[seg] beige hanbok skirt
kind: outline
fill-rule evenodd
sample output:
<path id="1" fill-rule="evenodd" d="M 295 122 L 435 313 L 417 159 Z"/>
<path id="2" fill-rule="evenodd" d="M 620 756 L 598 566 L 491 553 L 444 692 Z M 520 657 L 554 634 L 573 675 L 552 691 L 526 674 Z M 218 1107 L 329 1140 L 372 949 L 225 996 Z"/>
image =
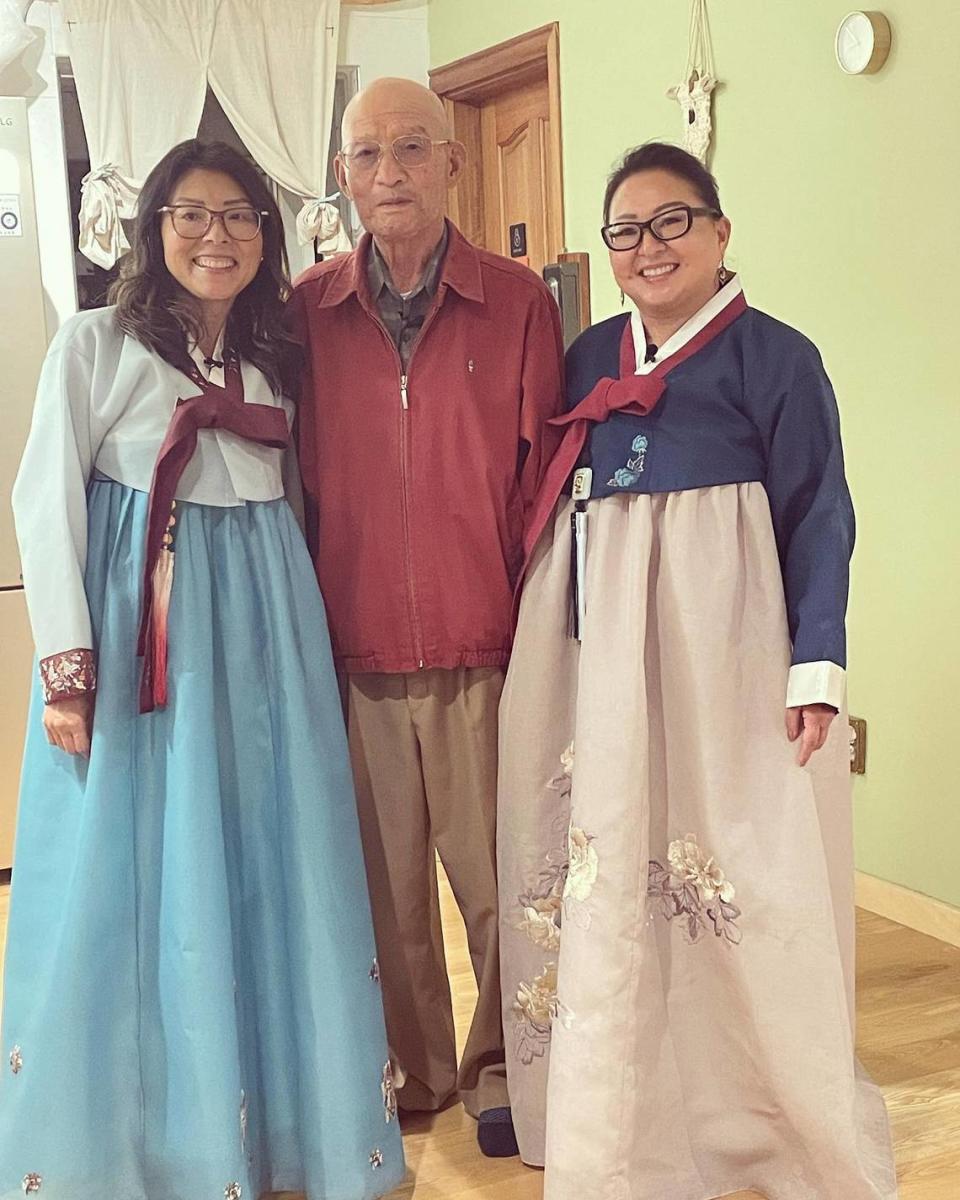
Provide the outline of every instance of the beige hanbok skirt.
<path id="1" fill-rule="evenodd" d="M 589 504 L 582 643 L 567 636 L 571 554 L 570 505 L 562 503 L 529 571 L 501 713 L 499 844 L 502 966 L 509 1088 L 521 1152 L 528 1164 L 546 1164 L 545 1200 L 707 1200 L 750 1188 L 771 1200 L 892 1200 L 897 1187 L 882 1095 L 858 1067 L 854 1047 L 854 921 L 850 778 L 845 719 L 835 720 L 826 746 L 802 769 L 785 734 L 784 711 L 790 652 L 782 581 L 765 490 L 752 482 L 668 494 L 612 496 Z"/>

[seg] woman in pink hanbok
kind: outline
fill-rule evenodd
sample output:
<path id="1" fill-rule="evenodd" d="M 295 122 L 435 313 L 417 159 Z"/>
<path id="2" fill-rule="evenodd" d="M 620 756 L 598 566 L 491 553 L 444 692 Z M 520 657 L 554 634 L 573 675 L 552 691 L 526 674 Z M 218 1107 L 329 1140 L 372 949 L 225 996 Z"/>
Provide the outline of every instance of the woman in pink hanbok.
<path id="1" fill-rule="evenodd" d="M 723 264 L 730 231 L 710 172 L 684 151 L 654 142 L 628 154 L 606 188 L 603 232 L 616 281 L 636 308 L 585 331 L 567 354 L 569 412 L 559 420 L 564 437 L 533 513 L 518 633 L 501 709 L 499 852 L 504 1011 L 513 1116 L 524 1161 L 545 1165 L 545 1200 L 705 1200 L 751 1189 L 770 1200 L 894 1200 L 896 1186 L 884 1100 L 856 1063 L 854 1045 L 852 841 L 845 688 L 845 607 L 854 528 L 834 396 L 817 350 L 802 334 L 747 305 L 740 282 Z"/>

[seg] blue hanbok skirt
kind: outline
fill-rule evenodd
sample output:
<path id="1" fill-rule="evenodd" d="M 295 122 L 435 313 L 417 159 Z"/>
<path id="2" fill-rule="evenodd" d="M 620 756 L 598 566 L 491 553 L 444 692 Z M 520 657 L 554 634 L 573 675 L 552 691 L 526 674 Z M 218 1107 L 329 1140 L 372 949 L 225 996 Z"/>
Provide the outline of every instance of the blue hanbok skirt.
<path id="1" fill-rule="evenodd" d="M 273 1191 L 304 1192 L 310 1200 L 367 1200 L 392 1190 L 405 1174 L 383 1023 L 379 980 L 344 729 L 322 603 L 301 534 L 285 500 L 224 508 L 178 503 L 175 574 L 169 621 L 169 704 L 152 714 L 138 715 L 139 661 L 136 656 L 147 496 L 109 480 L 90 484 L 86 587 L 95 633 L 99 679 L 90 759 L 73 758 L 45 742 L 39 688 L 33 697 L 24 763 L 6 962 L 0 1085 L 0 1200 L 35 1194 L 42 1200 L 254 1200 Z"/>

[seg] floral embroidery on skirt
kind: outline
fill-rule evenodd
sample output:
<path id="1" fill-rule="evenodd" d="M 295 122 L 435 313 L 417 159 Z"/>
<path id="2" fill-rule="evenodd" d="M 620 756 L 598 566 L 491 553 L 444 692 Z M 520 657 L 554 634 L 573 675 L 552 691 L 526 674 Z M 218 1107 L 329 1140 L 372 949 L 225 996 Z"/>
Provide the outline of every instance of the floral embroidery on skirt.
<path id="1" fill-rule="evenodd" d="M 567 915 L 585 930 L 590 927 L 590 916 L 582 907 L 590 896 L 598 875 L 599 862 L 592 835 L 571 824 L 567 829 L 566 846 L 555 847 L 548 853 L 545 867 L 534 884 L 518 896 L 522 917 L 515 926 L 537 947 L 551 954 L 559 951 L 563 918 Z M 559 1018 L 567 1023 L 572 1016 L 557 996 L 557 962 L 549 961 L 531 983 L 520 981 L 513 1007 L 517 1039 L 516 1054 L 525 1066 L 544 1056 L 550 1040 L 553 1021 Z M 572 742 L 560 756 L 562 772 L 546 785 L 568 801 L 572 790 L 574 747 Z"/>
<path id="2" fill-rule="evenodd" d="M 391 1063 L 388 1061 L 383 1068 L 381 1088 L 385 1113 L 385 1119 L 387 1124 L 397 1116 L 398 1105 L 395 1082 Z"/>
<path id="3" fill-rule="evenodd" d="M 713 925 L 713 933 L 733 944 L 740 944 L 743 933 L 736 924 L 742 910 L 732 902 L 736 891 L 712 856 L 708 857 L 699 846 L 695 835 L 688 833 L 684 839 L 670 842 L 666 867 L 656 860 L 650 860 L 647 893 L 649 898 L 659 900 L 659 912 L 668 922 L 679 918 L 686 938 L 691 944 L 697 942 L 708 929 L 707 918 Z"/>
<path id="4" fill-rule="evenodd" d="M 551 961 L 540 974 L 529 984 L 521 981 L 514 1005 L 517 1039 L 516 1053 L 521 1062 L 527 1065 L 544 1055 L 550 1040 L 552 1023 L 558 1012 L 557 991 L 557 964 Z"/>

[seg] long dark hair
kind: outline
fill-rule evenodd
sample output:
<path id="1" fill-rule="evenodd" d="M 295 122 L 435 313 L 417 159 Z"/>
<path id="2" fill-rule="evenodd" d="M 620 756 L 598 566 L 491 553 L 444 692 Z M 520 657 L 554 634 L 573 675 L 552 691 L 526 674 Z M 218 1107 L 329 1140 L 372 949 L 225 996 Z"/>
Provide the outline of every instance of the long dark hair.
<path id="1" fill-rule="evenodd" d="M 149 173 L 141 192 L 130 252 L 122 259 L 120 276 L 111 289 L 110 300 L 117 305 L 116 319 L 121 329 L 167 360 L 176 362 L 185 352 L 188 336 L 199 342 L 203 332 L 197 305 L 170 273 L 165 263 L 159 209 L 168 203 L 185 173 L 198 168 L 227 174 L 245 194 L 254 208 L 266 211 L 262 228 L 263 258 L 255 277 L 233 302 L 224 333 L 224 345 L 260 369 L 275 392 L 295 396 L 300 352 L 284 323 L 283 308 L 290 291 L 289 269 L 279 208 L 255 165 L 227 143 L 190 139 L 172 148 Z"/>
<path id="2" fill-rule="evenodd" d="M 647 170 L 664 170 L 686 181 L 696 192 L 704 206 L 714 211 L 718 216 L 722 216 L 717 184 L 712 174 L 696 157 L 679 147 L 669 143 L 651 141 L 628 151 L 609 177 L 604 197 L 603 212 L 604 225 L 609 222 L 612 200 L 619 187 L 627 178 Z"/>

